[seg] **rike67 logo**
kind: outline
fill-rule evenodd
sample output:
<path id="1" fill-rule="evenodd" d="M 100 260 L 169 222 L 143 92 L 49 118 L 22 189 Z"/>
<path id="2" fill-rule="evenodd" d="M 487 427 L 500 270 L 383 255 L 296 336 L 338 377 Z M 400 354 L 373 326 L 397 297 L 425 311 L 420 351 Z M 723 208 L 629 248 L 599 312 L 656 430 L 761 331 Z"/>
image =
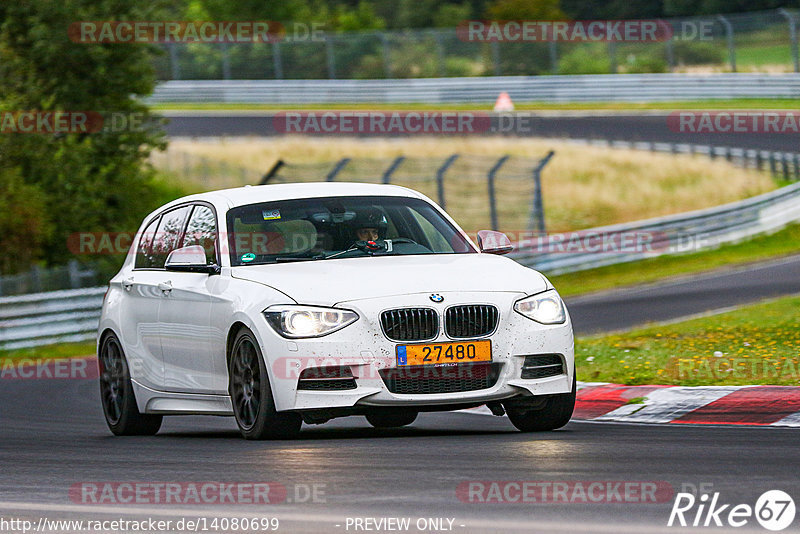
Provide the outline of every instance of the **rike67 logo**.
<path id="1" fill-rule="evenodd" d="M 721 502 L 719 491 L 712 494 L 703 493 L 698 497 L 691 493 L 677 493 L 669 518 L 668 526 L 693 527 L 721 527 L 726 526 L 737 528 L 749 525 L 754 518 L 763 528 L 773 531 L 780 531 L 785 529 L 793 523 L 796 511 L 794 502 L 791 496 L 780 490 L 771 490 L 762 494 L 757 500 L 754 506 L 747 504 L 738 504 L 734 505 Z"/>

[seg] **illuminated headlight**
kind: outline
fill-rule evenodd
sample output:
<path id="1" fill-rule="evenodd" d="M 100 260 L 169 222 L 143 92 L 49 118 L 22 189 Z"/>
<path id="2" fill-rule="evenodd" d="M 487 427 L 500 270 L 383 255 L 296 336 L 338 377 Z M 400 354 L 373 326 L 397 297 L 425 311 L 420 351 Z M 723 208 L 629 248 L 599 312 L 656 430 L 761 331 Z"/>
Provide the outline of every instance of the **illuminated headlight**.
<path id="1" fill-rule="evenodd" d="M 293 305 L 278 305 L 269 307 L 263 312 L 267 320 L 274 330 L 284 337 L 293 338 L 319 337 L 341 329 L 356 321 L 359 317 L 356 313 L 349 310 Z"/>
<path id="2" fill-rule="evenodd" d="M 536 295 L 530 296 L 516 302 L 514 306 L 515 311 L 533 320 L 542 324 L 560 324 L 566 322 L 566 311 L 563 302 L 558 294 L 555 290 L 549 290 Z"/>

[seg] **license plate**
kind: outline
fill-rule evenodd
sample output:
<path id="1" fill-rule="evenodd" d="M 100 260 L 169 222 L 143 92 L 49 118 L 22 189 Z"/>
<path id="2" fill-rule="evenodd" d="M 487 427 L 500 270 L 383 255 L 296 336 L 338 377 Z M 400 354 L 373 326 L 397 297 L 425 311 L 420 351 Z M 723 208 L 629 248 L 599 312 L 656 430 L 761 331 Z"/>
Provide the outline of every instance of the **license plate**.
<path id="1" fill-rule="evenodd" d="M 403 366 L 430 365 L 460 363 L 487 362 L 492 360 L 490 339 L 478 341 L 408 345 L 397 345 L 397 366 Z"/>

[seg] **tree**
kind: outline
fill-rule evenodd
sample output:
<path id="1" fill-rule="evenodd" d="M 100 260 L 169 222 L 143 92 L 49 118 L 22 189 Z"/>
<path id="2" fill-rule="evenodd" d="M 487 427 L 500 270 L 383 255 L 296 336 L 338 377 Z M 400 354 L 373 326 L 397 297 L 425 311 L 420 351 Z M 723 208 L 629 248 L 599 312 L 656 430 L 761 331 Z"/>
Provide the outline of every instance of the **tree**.
<path id="1" fill-rule="evenodd" d="M 71 256 L 67 248 L 67 238 L 75 232 L 128 231 L 136 228 L 144 214 L 155 207 L 163 196 L 144 162 L 153 148 L 164 146 L 157 122 L 140 99 L 151 92 L 155 84 L 152 64 L 153 46 L 138 44 L 88 44 L 71 42 L 67 30 L 70 22 L 117 19 L 148 20 L 158 17 L 158 7 L 143 7 L 137 0 L 60 0 L 28 0 L 20 3 L 0 2 L 0 77 L 3 81 L 0 111 L 88 112 L 142 120 L 147 126 L 106 133 L 25 134 L 13 133 L 0 136 L 0 190 L 32 193 L 31 201 L 17 213 L 30 226 L 52 229 L 41 233 L 44 242 L 32 238 L 28 243 L 30 249 L 19 254 L 20 263 L 39 257 L 51 264 L 62 263 Z M 10 233 L 19 232 L 19 227 L 6 227 Z"/>

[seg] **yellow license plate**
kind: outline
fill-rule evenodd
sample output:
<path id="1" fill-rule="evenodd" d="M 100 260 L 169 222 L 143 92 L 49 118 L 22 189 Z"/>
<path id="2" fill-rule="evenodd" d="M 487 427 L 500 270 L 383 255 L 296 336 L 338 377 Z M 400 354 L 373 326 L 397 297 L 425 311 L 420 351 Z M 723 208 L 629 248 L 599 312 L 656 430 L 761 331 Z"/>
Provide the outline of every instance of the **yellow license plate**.
<path id="1" fill-rule="evenodd" d="M 403 366 L 430 365 L 460 363 L 487 362 L 492 360 L 490 339 L 477 341 L 408 345 L 397 345 L 397 366 Z"/>

